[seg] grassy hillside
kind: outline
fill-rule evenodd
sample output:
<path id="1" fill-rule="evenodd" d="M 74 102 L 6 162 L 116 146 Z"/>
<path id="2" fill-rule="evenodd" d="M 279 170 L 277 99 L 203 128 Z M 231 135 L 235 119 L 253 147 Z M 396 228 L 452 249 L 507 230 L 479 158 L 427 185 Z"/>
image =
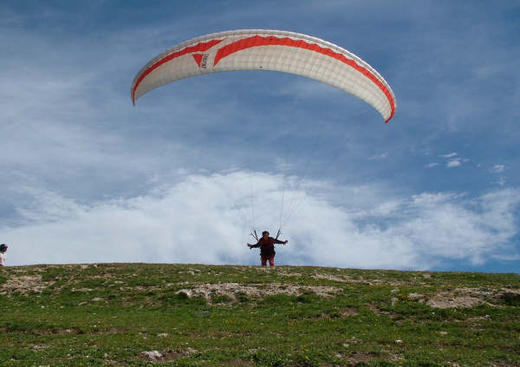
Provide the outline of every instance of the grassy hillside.
<path id="1" fill-rule="evenodd" d="M 142 264 L 99 264 L 91 265 L 36 266 L 0 268 L 0 366 L 313 366 L 520 366 L 520 274 L 441 273 L 357 270 L 310 267 L 278 267 L 274 269 L 260 267 Z"/>

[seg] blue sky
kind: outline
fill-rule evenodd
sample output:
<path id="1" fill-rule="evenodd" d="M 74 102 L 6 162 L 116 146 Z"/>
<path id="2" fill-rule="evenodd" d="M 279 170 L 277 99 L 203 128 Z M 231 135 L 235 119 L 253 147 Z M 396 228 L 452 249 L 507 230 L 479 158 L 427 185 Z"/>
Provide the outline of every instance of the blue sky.
<path id="1" fill-rule="evenodd" d="M 520 267 L 520 128 L 519 24 L 519 1 L 319 1 L 195 1 L 185 2 L 163 1 L 3 1 L 0 5 L 0 108 L 0 137 L 3 149 L 0 159 L 0 242 L 9 243 L 8 264 L 111 262 L 133 261 L 226 264 L 258 264 L 258 254 L 245 246 L 251 226 L 276 232 L 279 224 L 290 245 L 278 248 L 278 264 L 374 268 L 502 272 L 517 272 Z M 312 35 L 340 45 L 367 61 L 386 78 L 397 97 L 397 113 L 386 126 L 378 113 L 365 103 L 341 91 L 314 81 L 289 74 L 247 71 L 215 74 L 178 81 L 144 95 L 134 108 L 129 97 L 130 82 L 143 65 L 159 53 L 187 39 L 213 32 L 249 28 L 281 29 Z"/>

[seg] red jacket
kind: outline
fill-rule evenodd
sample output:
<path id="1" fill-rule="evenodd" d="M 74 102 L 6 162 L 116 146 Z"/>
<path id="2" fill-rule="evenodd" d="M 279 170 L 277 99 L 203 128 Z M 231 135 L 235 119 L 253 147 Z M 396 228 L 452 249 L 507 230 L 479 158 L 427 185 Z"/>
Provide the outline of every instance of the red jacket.
<path id="1" fill-rule="evenodd" d="M 262 236 L 256 244 L 250 247 L 260 247 L 261 251 L 261 256 L 270 256 L 275 255 L 274 244 L 283 244 L 285 243 L 281 241 L 271 237 L 266 238 L 265 240 Z"/>

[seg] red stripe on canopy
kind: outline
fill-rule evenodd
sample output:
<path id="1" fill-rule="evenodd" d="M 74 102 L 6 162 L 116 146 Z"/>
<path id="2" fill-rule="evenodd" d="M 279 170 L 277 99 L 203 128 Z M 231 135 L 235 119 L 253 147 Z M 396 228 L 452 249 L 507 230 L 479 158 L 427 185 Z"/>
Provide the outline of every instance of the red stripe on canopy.
<path id="1" fill-rule="evenodd" d="M 218 50 L 214 62 L 214 67 L 224 58 L 232 54 L 245 49 L 263 46 L 276 45 L 301 48 L 319 53 L 331 57 L 344 63 L 350 66 L 361 73 L 372 81 L 385 95 L 391 107 L 391 113 L 389 117 L 385 122 L 386 123 L 391 120 L 395 113 L 395 102 L 393 96 L 385 85 L 372 72 L 355 61 L 346 57 L 341 53 L 336 52 L 331 49 L 320 46 L 314 43 L 309 43 L 303 40 L 296 40 L 287 37 L 263 36 L 256 35 L 250 37 L 241 39 L 237 41 L 224 46 Z"/>
<path id="2" fill-rule="evenodd" d="M 138 87 L 143 80 L 153 71 L 162 65 L 174 59 L 184 55 L 196 52 L 203 52 L 209 49 L 222 41 L 221 39 L 216 39 L 205 42 L 202 42 L 173 53 L 169 54 L 155 62 L 142 73 L 136 81 L 134 86 L 132 90 L 132 101 L 135 106 L 135 93 Z"/>

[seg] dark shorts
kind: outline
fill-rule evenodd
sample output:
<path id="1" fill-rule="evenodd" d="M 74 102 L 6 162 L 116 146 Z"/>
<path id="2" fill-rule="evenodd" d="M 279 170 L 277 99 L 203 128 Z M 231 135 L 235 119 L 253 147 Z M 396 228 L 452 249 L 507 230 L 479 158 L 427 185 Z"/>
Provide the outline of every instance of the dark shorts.
<path id="1" fill-rule="evenodd" d="M 267 261 L 269 261 L 269 265 L 271 266 L 275 266 L 274 259 L 275 255 L 274 253 L 269 255 L 262 254 L 261 257 L 261 264 L 262 266 L 266 266 L 267 265 Z"/>

